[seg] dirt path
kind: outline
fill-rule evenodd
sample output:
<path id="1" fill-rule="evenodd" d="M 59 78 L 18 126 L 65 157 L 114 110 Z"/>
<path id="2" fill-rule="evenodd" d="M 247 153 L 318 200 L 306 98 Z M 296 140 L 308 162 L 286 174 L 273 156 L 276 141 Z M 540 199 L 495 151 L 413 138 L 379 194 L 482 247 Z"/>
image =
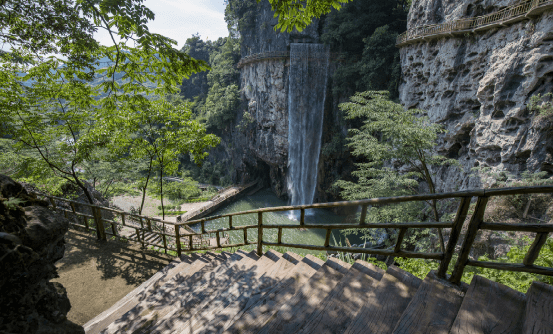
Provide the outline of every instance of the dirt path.
<path id="1" fill-rule="evenodd" d="M 93 235 L 71 229 L 65 236 L 66 246 L 65 257 L 56 263 L 60 277 L 52 280 L 63 284 L 67 291 L 72 307 L 68 315 L 68 319 L 78 324 L 82 325 L 111 306 L 172 261 L 173 257 L 152 251 L 140 249 L 140 245 L 132 243 L 124 243 L 111 240 L 100 242 Z"/>

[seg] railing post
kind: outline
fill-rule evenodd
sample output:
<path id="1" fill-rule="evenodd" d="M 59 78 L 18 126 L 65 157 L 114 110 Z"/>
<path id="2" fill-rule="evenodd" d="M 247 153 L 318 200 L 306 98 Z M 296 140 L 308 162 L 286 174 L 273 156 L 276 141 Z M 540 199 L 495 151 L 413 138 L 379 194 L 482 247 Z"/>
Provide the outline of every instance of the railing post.
<path id="1" fill-rule="evenodd" d="M 277 243 L 280 244 L 282 243 L 282 228 L 278 228 L 278 236 Z"/>
<path id="2" fill-rule="evenodd" d="M 329 247 L 330 241 L 331 229 L 327 229 L 326 231 L 325 242 L 324 247 Z"/>
<path id="3" fill-rule="evenodd" d="M 244 240 L 244 244 L 247 245 L 248 245 L 248 241 L 247 230 L 245 227 L 243 230 Z"/>
<path id="4" fill-rule="evenodd" d="M 220 234 L 218 230 L 216 233 L 216 237 L 217 247 L 219 248 L 221 247 L 220 238 Z"/>
<path id="5" fill-rule="evenodd" d="M 104 226 L 103 222 L 101 218 L 101 213 L 99 209 L 94 206 L 89 207 L 91 208 L 96 225 L 97 235 L 98 240 L 102 240 L 106 241 L 106 235 Z"/>
<path id="6" fill-rule="evenodd" d="M 305 225 L 305 209 L 302 208 L 300 211 L 301 211 L 300 216 L 300 225 Z"/>
<path id="7" fill-rule="evenodd" d="M 466 219 L 472 197 L 462 197 L 450 234 L 447 246 L 445 251 L 443 260 L 441 261 L 440 266 L 437 273 L 438 277 L 444 278 L 450 262 L 457 243 L 459 239 L 460 234 L 463 224 Z"/>
<path id="8" fill-rule="evenodd" d="M 407 230 L 407 228 L 400 228 L 400 229 L 396 243 L 395 247 L 394 248 L 394 253 L 398 253 L 399 252 L 401 248 L 401 244 L 403 240 Z"/>
<path id="9" fill-rule="evenodd" d="M 533 265 L 533 264 L 539 255 L 541 249 L 545 243 L 548 237 L 549 233 L 545 232 L 541 233 L 537 233 L 536 237 L 534 241 L 530 247 L 524 259 L 523 258 L 523 263 L 525 266 L 529 266 Z"/>
<path id="10" fill-rule="evenodd" d="M 232 216 L 229 216 L 229 229 L 232 229 L 233 228 L 232 221 Z"/>
<path id="11" fill-rule="evenodd" d="M 468 260 L 469 255 L 484 215 L 486 207 L 488 201 L 488 197 L 479 196 L 476 204 L 475 211 L 470 221 L 463 245 L 456 264 L 450 279 L 450 282 L 457 284 L 459 283 Z"/>
<path id="12" fill-rule="evenodd" d="M 262 212 L 258 212 L 258 237 L 257 254 L 258 256 L 262 256 L 263 234 L 263 226 Z"/>
<path id="13" fill-rule="evenodd" d="M 193 237 L 191 234 L 189 237 L 189 250 L 193 250 Z"/>
<path id="14" fill-rule="evenodd" d="M 180 227 L 181 226 L 177 225 L 175 227 L 175 239 L 176 243 L 177 255 L 180 257 L 182 254 L 180 239 Z"/>
<path id="15" fill-rule="evenodd" d="M 367 206 L 366 204 L 362 206 L 362 210 L 360 220 L 360 225 L 365 225 L 366 216 L 367 212 Z"/>

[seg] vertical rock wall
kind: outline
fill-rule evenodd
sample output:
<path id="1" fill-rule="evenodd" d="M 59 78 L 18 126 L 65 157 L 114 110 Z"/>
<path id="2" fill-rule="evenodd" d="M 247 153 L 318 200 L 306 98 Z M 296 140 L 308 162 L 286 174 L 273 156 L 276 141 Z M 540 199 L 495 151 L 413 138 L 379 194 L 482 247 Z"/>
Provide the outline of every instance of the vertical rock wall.
<path id="1" fill-rule="evenodd" d="M 8 177 L 0 174 L 0 309 L 0 333 L 46 333 L 50 334 L 79 333 L 85 334 L 83 328 L 67 320 L 66 316 L 71 306 L 64 288 L 61 284 L 49 282 L 58 275 L 54 263 L 63 257 L 65 246 L 64 236 L 68 229 L 69 224 L 68 220 L 46 208 L 48 204 L 28 195 L 23 187 Z"/>
<path id="2" fill-rule="evenodd" d="M 525 170 L 553 172 L 553 123 L 552 119 L 538 116 L 528 110 L 527 105 L 532 95 L 553 91 L 553 13 L 549 11 L 531 19 L 511 25 L 464 36 L 446 37 L 401 47 L 402 82 L 400 89 L 400 101 L 409 108 L 415 107 L 426 110 L 433 121 L 443 124 L 449 132 L 441 139 L 438 148 L 439 152 L 453 158 L 458 158 L 462 166 L 460 171 L 456 168 L 444 168 L 439 171 L 439 191 L 447 191 L 480 186 L 478 179 L 469 177 L 471 167 L 480 166 L 509 171 L 516 174 Z M 488 14 L 513 4 L 515 0 L 494 1 L 490 0 L 414 0 L 409 15 L 408 28 Z"/>

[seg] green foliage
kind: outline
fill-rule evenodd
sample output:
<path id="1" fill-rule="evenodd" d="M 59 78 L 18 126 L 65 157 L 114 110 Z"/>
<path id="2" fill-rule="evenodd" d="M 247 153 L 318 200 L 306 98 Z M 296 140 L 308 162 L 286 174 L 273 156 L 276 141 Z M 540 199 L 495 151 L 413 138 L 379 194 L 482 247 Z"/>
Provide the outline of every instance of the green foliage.
<path id="1" fill-rule="evenodd" d="M 148 32 L 147 22 L 154 18 L 154 14 L 143 5 L 141 0 L 113 1 L 105 0 L 91 1 L 44 1 L 39 4 L 33 1 L 9 1 L 0 8 L 4 32 L 0 38 L 7 52 L 0 53 L 0 104 L 2 108 L 0 115 L 0 136 L 7 136 L 15 141 L 16 149 L 29 148 L 36 152 L 56 177 L 64 179 L 80 187 L 91 201 L 91 197 L 80 178 L 79 166 L 89 159 L 94 150 L 108 146 L 112 138 L 113 123 L 151 108 L 152 100 L 147 98 L 155 95 L 160 96 L 177 92 L 177 83 L 194 72 L 208 69 L 207 63 L 193 59 L 185 53 L 172 48 L 176 42 L 161 35 Z M 98 28 L 107 30 L 112 40 L 112 46 L 101 45 L 93 40 L 93 34 Z"/>
<path id="2" fill-rule="evenodd" d="M 279 23 L 275 26 L 275 30 L 287 31 L 290 32 L 294 29 L 301 31 L 307 27 L 311 23 L 314 18 L 330 13 L 332 9 L 341 9 L 343 5 L 351 1 L 352 0 L 319 0 L 315 1 L 275 0 L 269 0 L 275 13 L 275 17 L 279 17 Z"/>
<path id="3" fill-rule="evenodd" d="M 329 14 L 325 22 L 325 29 L 321 37 L 322 41 L 330 46 L 332 51 L 342 53 L 345 57 L 334 74 L 333 81 L 333 93 L 337 96 L 350 96 L 354 91 L 377 90 L 388 90 L 394 98 L 398 95 L 397 87 L 400 77 L 399 51 L 395 46 L 396 36 L 406 30 L 407 6 L 404 2 L 399 4 L 396 0 L 385 0 L 383 1 L 355 1 L 347 4 L 339 11 L 335 11 Z"/>
<path id="4" fill-rule="evenodd" d="M 182 183 L 180 182 L 171 182 L 165 183 L 163 191 L 167 198 L 174 202 L 181 200 L 186 200 L 201 195 L 201 190 L 197 187 L 197 182 L 190 178 L 185 178 Z M 151 193 L 157 196 L 160 196 L 160 188 L 155 186 L 151 187 Z"/>
<path id="5" fill-rule="evenodd" d="M 249 125 L 255 122 L 255 118 L 253 117 L 249 111 L 244 111 L 242 119 L 238 125 L 235 127 L 238 129 L 242 132 L 245 132 Z"/>
<path id="6" fill-rule="evenodd" d="M 552 99 L 553 97 L 553 93 L 550 92 L 543 95 L 539 94 L 532 96 L 528 104 L 528 108 L 529 110 L 537 113 L 542 116 L 548 116 L 553 115 L 553 103 Z"/>
<path id="7" fill-rule="evenodd" d="M 357 178 L 356 182 L 339 180 L 334 185 L 342 189 L 342 196 L 348 200 L 416 194 L 421 179 L 425 181 L 431 194 L 435 192 L 434 179 L 430 168 L 447 164 L 454 164 L 458 162 L 433 153 L 438 134 L 446 131 L 439 125 L 431 123 L 423 111 L 415 109 L 406 110 L 399 104 L 390 101 L 388 92 L 380 92 L 368 91 L 351 96 L 351 101 L 340 105 L 341 109 L 346 112 L 348 119 L 360 118 L 363 123 L 360 129 L 351 129 L 348 147 L 353 149 L 352 154 L 365 160 L 355 165 L 359 168 L 351 174 Z M 370 223 L 381 222 L 404 222 L 411 221 L 425 212 L 424 202 L 407 202 L 390 205 L 370 207 L 365 220 Z M 434 244 L 433 230 L 416 230 L 410 231 L 406 238 L 406 245 L 419 250 L 429 250 Z M 365 230 L 352 229 L 344 233 L 363 233 L 362 238 L 371 241 L 375 237 Z M 393 163 L 397 166 L 408 165 L 408 172 L 400 173 L 396 169 L 385 166 Z M 436 202 L 429 204 L 434 214 L 434 219 L 439 220 Z"/>
<path id="8" fill-rule="evenodd" d="M 2 202 L 5 207 L 9 210 L 17 210 L 18 207 L 22 204 L 27 202 L 19 198 L 13 198 L 11 197 L 7 199 L 2 199 Z"/>

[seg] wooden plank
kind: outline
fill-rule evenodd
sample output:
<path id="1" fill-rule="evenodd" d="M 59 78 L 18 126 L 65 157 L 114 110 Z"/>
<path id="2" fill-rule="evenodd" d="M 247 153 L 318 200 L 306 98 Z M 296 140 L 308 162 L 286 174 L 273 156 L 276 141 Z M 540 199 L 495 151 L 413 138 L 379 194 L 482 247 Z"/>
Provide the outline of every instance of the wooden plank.
<path id="1" fill-rule="evenodd" d="M 168 308 L 179 304 L 180 296 L 189 296 L 195 291 L 209 283 L 211 280 L 216 280 L 226 273 L 232 267 L 252 261 L 252 259 L 236 252 L 234 256 L 225 261 L 214 257 L 210 254 L 204 254 L 194 261 L 187 271 L 175 276 L 173 279 L 167 282 L 146 297 L 119 318 L 110 324 L 102 334 L 122 333 L 148 328 L 172 309 Z"/>
<path id="2" fill-rule="evenodd" d="M 260 278 L 275 262 L 267 256 L 263 256 L 256 261 L 247 257 L 250 264 L 238 265 L 228 269 L 216 279 L 213 279 L 212 275 L 208 275 L 204 283 L 191 293 L 179 294 L 178 302 L 171 304 L 167 304 L 166 307 L 155 312 L 150 319 L 159 319 L 156 324 L 139 328 L 143 332 L 152 332 L 157 333 L 162 332 L 175 333 L 179 333 L 183 330 L 187 333 L 193 333 L 195 326 L 201 327 L 205 322 L 201 318 L 205 316 L 204 320 L 208 320 L 210 313 L 225 307 L 233 300 L 246 291 L 251 287 L 255 289 L 262 282 Z"/>
<path id="3" fill-rule="evenodd" d="M 525 295 L 506 286 L 489 280 L 485 278 L 475 275 L 464 298 L 454 323 L 449 334 L 473 334 L 482 333 L 493 334 L 520 333 L 522 329 L 522 325 L 526 299 Z"/>
<path id="4" fill-rule="evenodd" d="M 438 279 L 433 270 L 427 276 L 422 283 L 416 293 L 398 321 L 393 331 L 394 334 L 426 334 L 430 333 L 437 334 L 447 334 L 452 326 L 462 302 L 464 294 L 459 288 Z"/>
<path id="5" fill-rule="evenodd" d="M 265 225 L 265 228 L 271 228 L 300 229 L 304 228 L 317 229 L 337 229 L 360 228 L 372 229 L 381 228 L 447 228 L 451 228 L 454 224 L 451 222 L 408 222 L 406 223 L 376 223 L 366 224 L 362 226 L 359 224 L 334 224 L 330 225 L 326 224 L 309 224 L 302 227 L 302 226 L 295 224 L 285 224 Z"/>
<path id="6" fill-rule="evenodd" d="M 547 240 L 548 236 L 548 233 L 538 233 L 534 241 L 530 247 L 524 259 L 523 260 L 523 264 L 527 266 L 532 265 L 538 257 L 541 249 Z"/>
<path id="7" fill-rule="evenodd" d="M 259 298 L 272 288 L 280 283 L 281 279 L 287 276 L 294 265 L 281 254 L 273 250 L 269 250 L 264 254 L 274 262 L 263 269 L 264 270 L 257 269 L 258 273 L 249 283 L 245 282 L 249 289 L 244 289 L 244 281 L 235 282 L 233 286 L 229 288 L 218 298 L 208 302 L 209 307 L 205 307 L 194 316 L 194 320 L 188 328 L 183 333 L 188 333 L 190 328 L 192 333 L 215 333 L 222 329 L 226 321 L 235 316 L 249 305 L 256 303 Z M 221 300 L 224 297 L 225 301 Z"/>
<path id="8" fill-rule="evenodd" d="M 327 246 L 329 247 L 297 244 L 292 244 L 284 243 L 278 244 L 276 243 L 264 242 L 264 245 L 269 246 L 279 246 L 293 248 L 316 250 L 327 251 L 331 251 L 351 253 L 359 253 L 392 256 L 396 257 L 417 258 L 429 259 L 442 260 L 445 255 L 442 253 L 425 253 L 406 251 L 395 252 L 392 250 L 387 250 L 367 248 L 357 247 L 343 247 Z"/>
<path id="9" fill-rule="evenodd" d="M 538 266 L 534 265 L 530 266 L 526 266 L 523 264 L 501 263 L 487 262 L 482 261 L 468 260 L 467 265 L 485 268 L 503 270 L 507 271 L 526 272 L 544 275 L 553 276 L 553 268 Z"/>
<path id="10" fill-rule="evenodd" d="M 527 334 L 553 334 L 553 286 L 540 282 L 534 281 L 526 294 L 527 299 L 523 329 L 522 333 Z"/>
<path id="11" fill-rule="evenodd" d="M 373 290 L 385 273 L 383 270 L 369 263 L 362 261 L 356 261 L 341 280 L 334 288 L 331 292 L 320 304 L 318 308 L 305 319 L 299 332 L 304 334 L 313 333 L 326 333 L 330 334 L 343 332 L 370 298 Z"/>
<path id="12" fill-rule="evenodd" d="M 484 222 L 480 224 L 480 229 L 499 231 L 512 231 L 529 232 L 542 233 L 553 232 L 553 223 L 539 224 L 533 224 L 511 223 L 490 223 Z"/>
<path id="13" fill-rule="evenodd" d="M 418 289 L 422 281 L 413 275 L 394 266 L 390 266 L 385 274 L 372 292 L 368 300 L 344 332 L 346 334 L 361 334 L 365 333 L 380 334 L 386 334 L 391 333 L 394 327 Z"/>
<path id="14" fill-rule="evenodd" d="M 488 200 L 488 197 L 479 197 L 476 204 L 474 213 L 469 224 L 467 232 L 456 264 L 451 276 L 450 281 L 456 284 L 460 282 L 464 269 L 467 263 L 470 252 L 478 231 L 479 227 L 482 222 Z"/>
<path id="15" fill-rule="evenodd" d="M 335 259 L 329 259 L 302 287 L 297 294 L 282 305 L 278 311 L 258 332 L 259 334 L 264 333 L 297 333 L 305 319 L 316 310 L 320 304 L 344 276 L 341 272 L 330 267 L 337 264 L 341 266 L 346 270 L 352 266 Z"/>
<path id="16" fill-rule="evenodd" d="M 439 278 L 444 278 L 449 265 L 461 232 L 463 224 L 466 219 L 468 211 L 470 207 L 471 197 L 463 197 L 460 202 L 450 235 L 450 237 L 445 251 L 444 258 L 441 262 L 437 274 Z"/>
<path id="17" fill-rule="evenodd" d="M 156 289 L 164 284 L 191 266 L 193 259 L 192 257 L 184 256 L 172 261 L 172 262 L 128 294 L 107 310 L 89 321 L 83 326 L 87 334 L 95 334 L 99 333 L 108 325 L 135 306 L 141 298 L 145 298 Z"/>

